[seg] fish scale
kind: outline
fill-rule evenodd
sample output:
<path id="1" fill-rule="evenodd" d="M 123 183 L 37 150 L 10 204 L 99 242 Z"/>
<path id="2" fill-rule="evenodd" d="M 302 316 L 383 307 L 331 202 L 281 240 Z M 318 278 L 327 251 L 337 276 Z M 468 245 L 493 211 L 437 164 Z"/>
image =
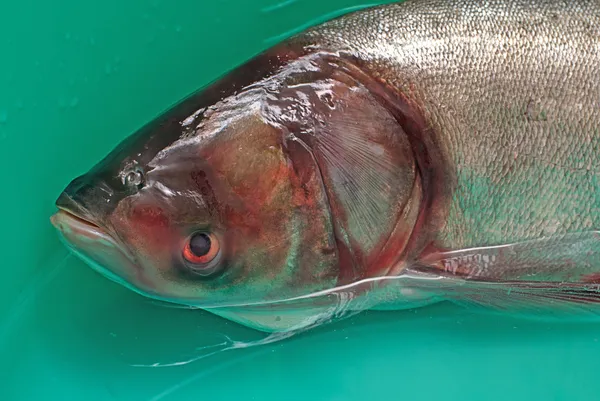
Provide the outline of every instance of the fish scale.
<path id="1" fill-rule="evenodd" d="M 440 136 L 457 179 L 446 224 L 438 235 L 438 245 L 451 249 L 526 240 L 541 236 L 593 229 L 600 226 L 600 201 L 598 186 L 600 174 L 600 8 L 599 1 L 467 1 L 409 0 L 402 3 L 380 6 L 328 22 L 299 36 L 296 40 L 316 42 L 321 50 L 344 51 L 363 59 L 368 71 L 386 81 L 418 103 L 432 129 Z"/>

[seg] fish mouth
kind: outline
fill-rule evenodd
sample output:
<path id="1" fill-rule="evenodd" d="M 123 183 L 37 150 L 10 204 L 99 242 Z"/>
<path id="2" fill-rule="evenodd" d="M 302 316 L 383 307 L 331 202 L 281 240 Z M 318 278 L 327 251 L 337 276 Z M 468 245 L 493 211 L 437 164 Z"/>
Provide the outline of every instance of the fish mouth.
<path id="1" fill-rule="evenodd" d="M 61 219 L 67 219 L 73 223 L 99 230 L 101 228 L 97 224 L 84 217 L 69 210 L 63 207 L 58 206 L 58 211 L 51 217 L 51 221 L 56 228 L 60 228 L 57 225 Z"/>
<path id="2" fill-rule="evenodd" d="M 90 238 L 96 238 L 105 237 L 107 239 L 113 240 L 109 235 L 96 224 L 91 221 L 90 220 L 63 208 L 59 207 L 57 212 L 50 217 L 51 222 L 57 230 L 64 234 L 72 232 L 85 235 Z"/>
<path id="3" fill-rule="evenodd" d="M 53 224 L 59 220 L 59 216 L 70 218 L 84 225 L 99 228 L 98 224 L 94 223 L 90 214 L 84 207 L 65 191 L 60 194 L 55 204 L 59 211 L 53 216 L 52 220 Z"/>
<path id="4" fill-rule="evenodd" d="M 97 223 L 88 210 L 67 193 L 63 192 L 56 201 L 57 212 L 51 216 L 50 220 L 55 227 L 71 245 L 80 244 L 85 240 L 96 245 L 101 244 L 105 246 L 109 245 L 113 247 L 118 248 L 123 252 L 126 251 L 121 243 L 116 240 L 116 238 L 109 234 L 107 230 L 102 227 Z"/>
<path id="5" fill-rule="evenodd" d="M 58 210 L 50 219 L 55 228 L 60 231 L 63 235 L 76 234 L 94 240 L 102 239 L 116 243 L 112 237 L 96 223 L 92 219 L 89 212 L 64 191 L 56 201 L 56 206 Z"/>
<path id="6" fill-rule="evenodd" d="M 74 253 L 96 271 L 113 281 L 128 287 L 130 282 L 139 279 L 136 275 L 139 269 L 135 258 L 126 247 L 106 230 L 93 221 L 86 211 L 64 193 L 57 202 L 58 211 L 50 217 L 50 221 L 57 230 L 63 243 Z"/>

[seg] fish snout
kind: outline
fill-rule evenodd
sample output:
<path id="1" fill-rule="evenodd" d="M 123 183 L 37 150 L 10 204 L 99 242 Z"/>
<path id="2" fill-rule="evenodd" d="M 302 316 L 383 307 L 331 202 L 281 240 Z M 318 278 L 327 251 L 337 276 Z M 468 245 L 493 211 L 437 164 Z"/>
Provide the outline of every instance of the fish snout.
<path id="1" fill-rule="evenodd" d="M 97 217 L 107 216 L 113 210 L 116 199 L 114 199 L 114 191 L 103 181 L 85 175 L 73 179 L 54 202 L 58 209 L 68 212 L 77 217 L 89 221 L 95 221 Z"/>

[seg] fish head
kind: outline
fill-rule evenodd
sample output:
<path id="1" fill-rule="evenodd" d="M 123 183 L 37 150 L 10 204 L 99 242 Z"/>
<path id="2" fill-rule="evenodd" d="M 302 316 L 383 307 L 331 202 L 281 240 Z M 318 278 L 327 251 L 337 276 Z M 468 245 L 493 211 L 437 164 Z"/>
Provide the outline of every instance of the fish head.
<path id="1" fill-rule="evenodd" d="M 263 62 L 259 65 L 268 65 L 272 73 L 241 86 L 238 79 L 251 80 L 256 68 L 249 63 L 212 87 L 188 99 L 123 141 L 90 171 L 72 181 L 56 201 L 59 211 L 51 219 L 68 246 L 103 274 L 144 295 L 168 301 L 205 308 L 233 306 L 294 298 L 385 273 L 405 255 L 421 209 L 422 187 L 409 137 L 392 114 L 363 82 L 318 57 L 288 60 L 282 68 L 273 69 L 274 62 Z M 286 57 L 270 57 L 281 64 Z"/>
<path id="2" fill-rule="evenodd" d="M 126 143 L 88 173 L 72 181 L 56 201 L 60 211 L 52 218 L 64 238 L 78 253 L 92 260 L 109 274 L 145 293 L 153 294 L 163 299 L 205 306 L 283 298 L 322 288 L 336 282 L 338 261 L 335 239 L 323 188 L 313 161 L 298 167 L 291 161 L 280 129 L 264 122 L 260 114 L 260 102 L 252 94 L 222 107 L 211 116 L 202 116 L 202 127 L 189 136 L 183 134 L 179 139 L 156 152 L 151 142 L 139 146 L 134 142 Z M 145 158 L 145 150 L 156 155 Z"/>

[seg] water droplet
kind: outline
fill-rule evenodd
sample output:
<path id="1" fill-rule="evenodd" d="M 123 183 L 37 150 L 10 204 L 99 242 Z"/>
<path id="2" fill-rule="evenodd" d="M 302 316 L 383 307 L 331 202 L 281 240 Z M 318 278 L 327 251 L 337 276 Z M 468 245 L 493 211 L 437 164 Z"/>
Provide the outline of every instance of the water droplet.
<path id="1" fill-rule="evenodd" d="M 119 56 L 116 56 L 114 59 L 115 63 L 118 64 L 120 63 L 121 59 Z"/>
<path id="2" fill-rule="evenodd" d="M 24 108 L 24 101 L 22 99 L 18 99 L 16 105 L 17 109 L 21 109 L 20 110 Z"/>
<path id="3" fill-rule="evenodd" d="M 70 107 L 74 108 L 75 107 L 79 104 L 79 99 L 76 97 L 75 97 L 71 99 L 70 103 Z"/>
<path id="4" fill-rule="evenodd" d="M 175 31 L 179 33 L 180 32 L 182 31 L 182 27 L 179 25 L 178 24 L 175 28 Z"/>
<path id="5" fill-rule="evenodd" d="M 5 123 L 6 123 L 8 118 L 8 114 L 6 110 L 0 110 L 0 123 L 4 124 Z"/>
<path id="6" fill-rule="evenodd" d="M 71 38 L 71 34 L 70 32 L 66 32 L 65 34 L 65 38 L 66 40 L 70 40 Z"/>
<path id="7" fill-rule="evenodd" d="M 145 13 L 142 15 L 142 18 L 146 20 L 149 19 L 149 14 Z"/>
<path id="8" fill-rule="evenodd" d="M 90 37 L 89 41 L 90 45 L 94 46 L 96 43 L 96 39 L 94 37 Z"/>
<path id="9" fill-rule="evenodd" d="M 110 75 L 112 71 L 112 67 L 111 65 L 107 63 L 105 66 L 105 73 L 108 75 Z"/>

